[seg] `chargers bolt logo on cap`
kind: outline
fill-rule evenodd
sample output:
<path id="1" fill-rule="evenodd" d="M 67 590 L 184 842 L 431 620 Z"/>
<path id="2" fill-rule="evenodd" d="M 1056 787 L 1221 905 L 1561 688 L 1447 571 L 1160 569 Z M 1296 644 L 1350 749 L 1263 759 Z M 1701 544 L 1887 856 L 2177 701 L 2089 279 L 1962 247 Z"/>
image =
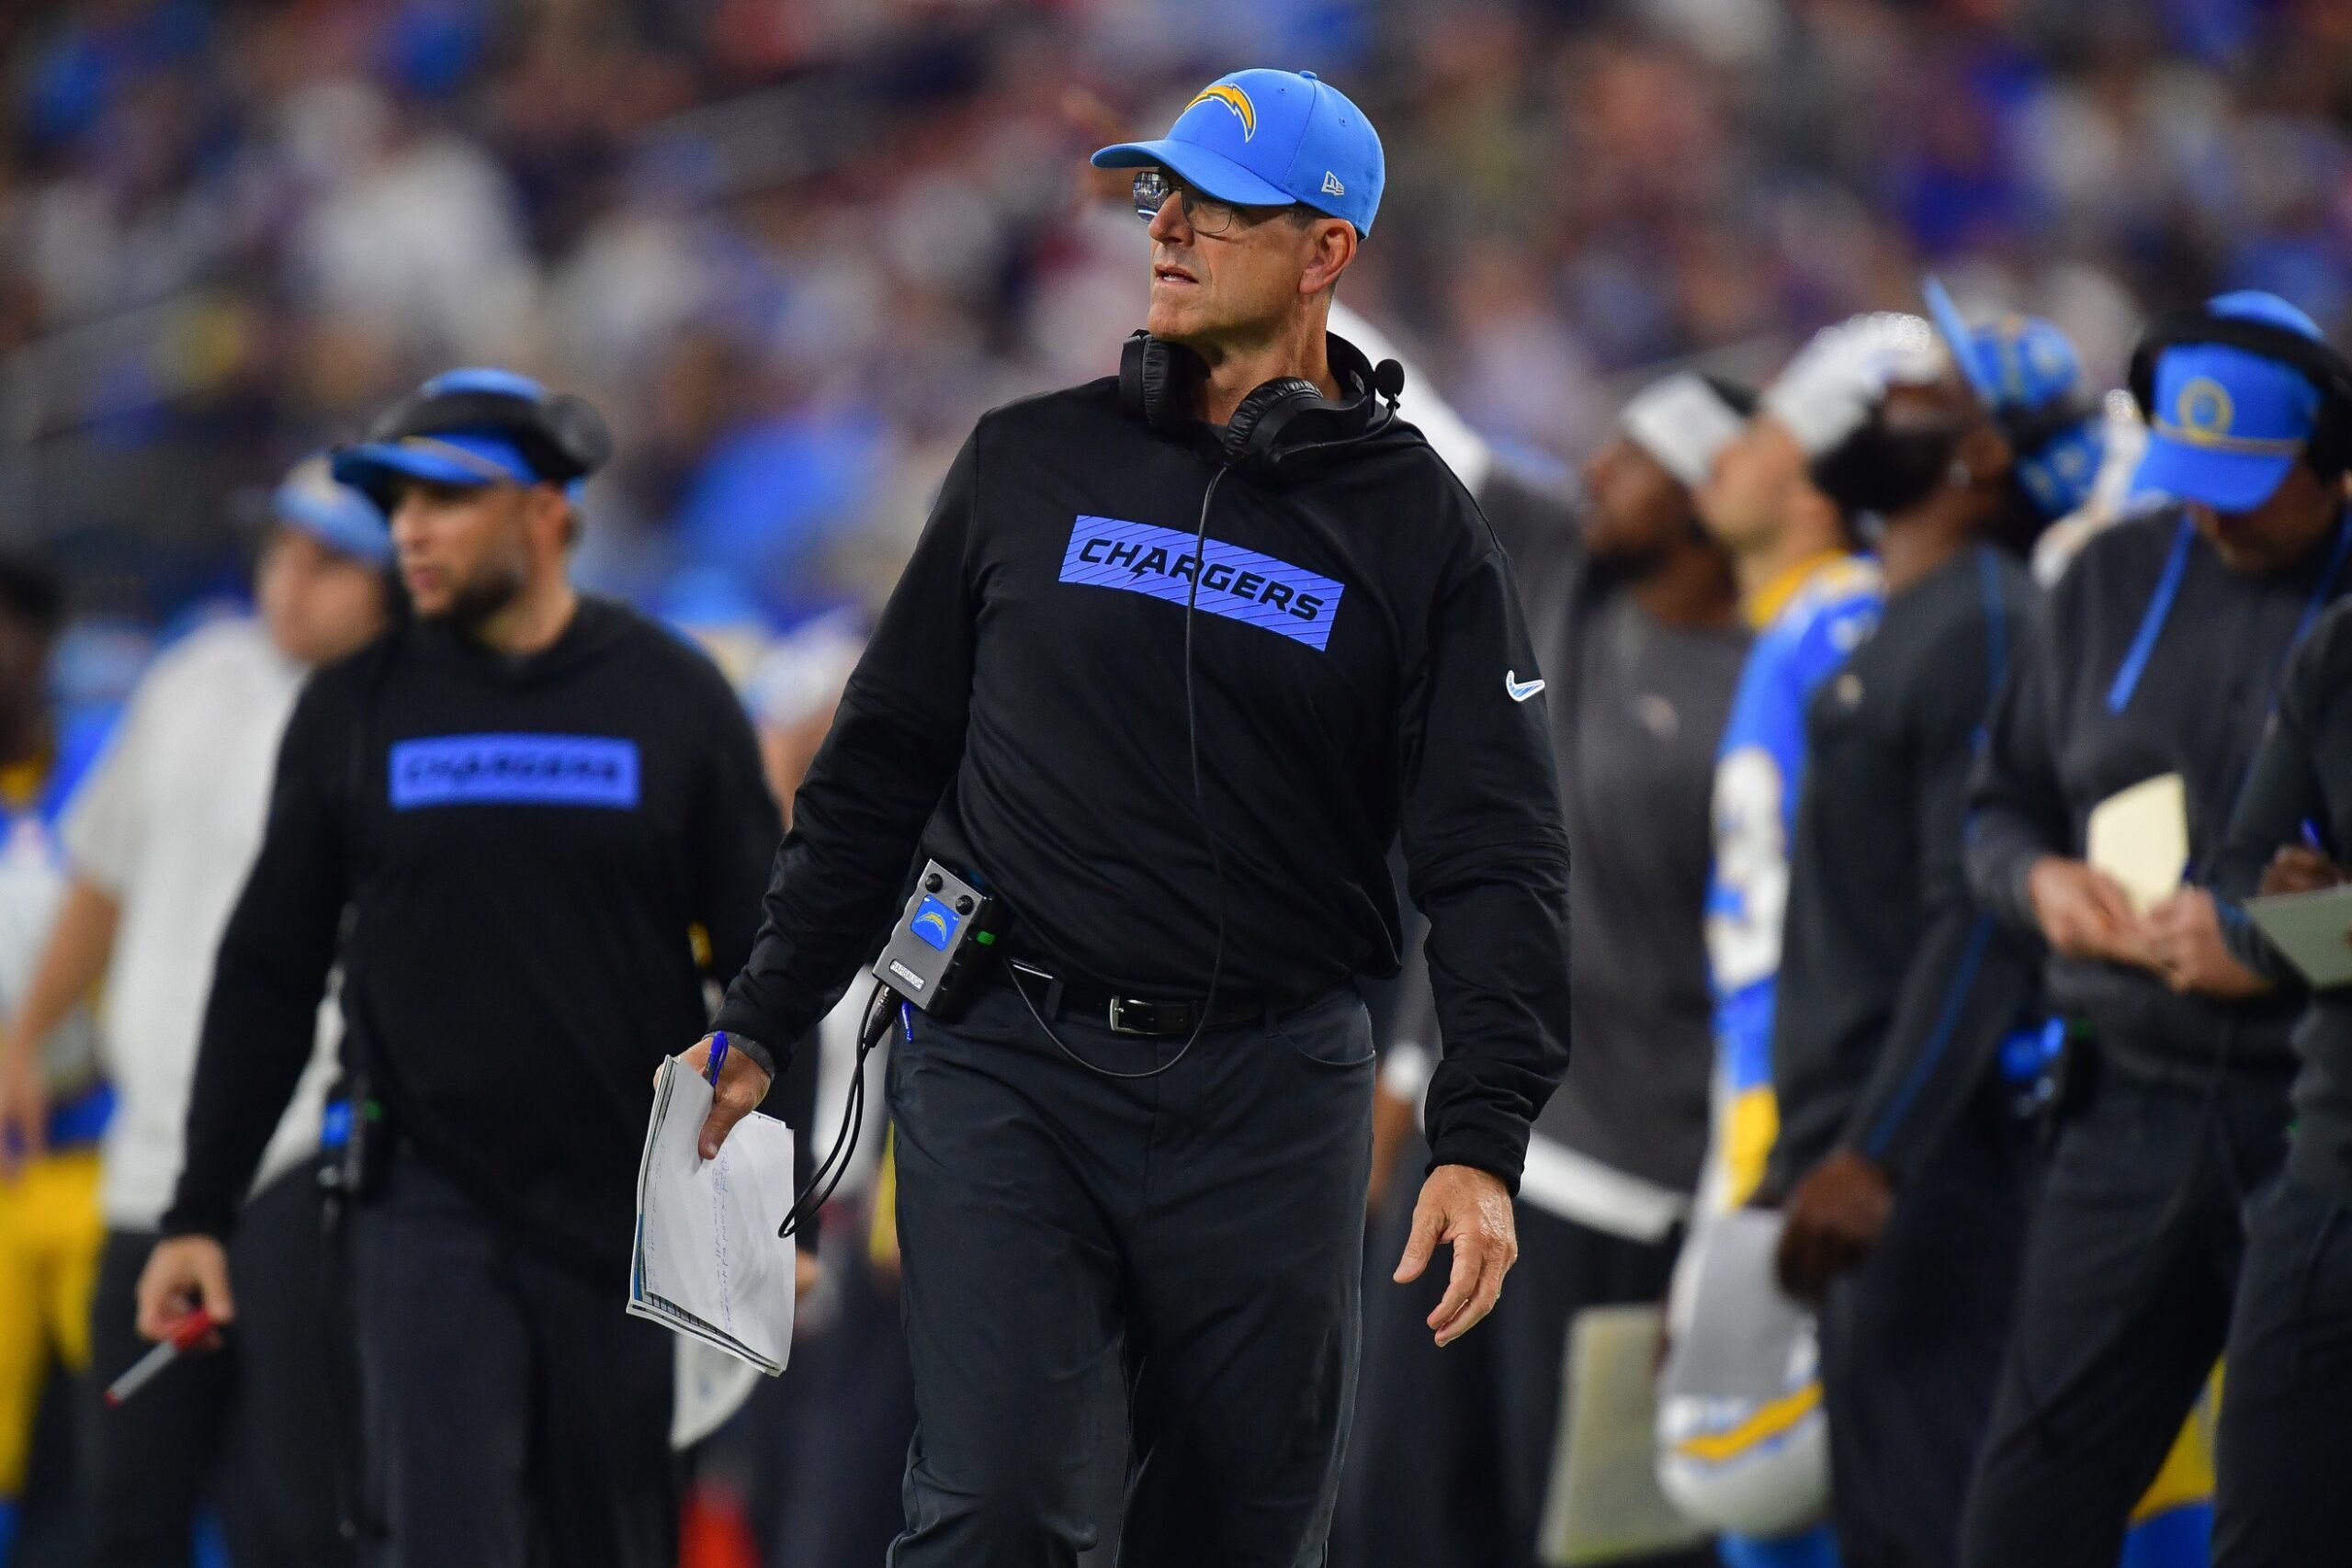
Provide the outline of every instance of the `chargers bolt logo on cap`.
<path id="1" fill-rule="evenodd" d="M 1218 83 L 1205 88 L 1187 105 L 1187 109 L 1204 102 L 1220 103 L 1231 110 L 1240 123 L 1245 141 L 1254 139 L 1257 124 L 1256 109 L 1247 93 L 1238 85 L 1229 83 Z"/>

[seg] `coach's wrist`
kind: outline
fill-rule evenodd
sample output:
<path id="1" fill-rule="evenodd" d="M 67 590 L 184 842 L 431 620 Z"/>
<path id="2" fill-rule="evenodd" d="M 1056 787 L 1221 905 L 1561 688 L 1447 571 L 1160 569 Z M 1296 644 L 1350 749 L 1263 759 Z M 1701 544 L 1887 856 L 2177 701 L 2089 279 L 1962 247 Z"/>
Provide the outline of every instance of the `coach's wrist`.
<path id="1" fill-rule="evenodd" d="M 772 1084 L 779 1075 L 776 1058 L 768 1047 L 750 1036 L 732 1031 L 728 1031 L 728 1042 L 729 1052 L 744 1056 L 763 1072 Z"/>
<path id="2" fill-rule="evenodd" d="M 1472 1128 L 1432 1137 L 1430 1156 L 1424 1169 L 1425 1177 L 1446 1166 L 1460 1166 L 1484 1172 L 1498 1179 L 1510 1196 L 1517 1197 L 1524 1163 L 1525 1146 L 1524 1136 L 1515 1144 Z"/>

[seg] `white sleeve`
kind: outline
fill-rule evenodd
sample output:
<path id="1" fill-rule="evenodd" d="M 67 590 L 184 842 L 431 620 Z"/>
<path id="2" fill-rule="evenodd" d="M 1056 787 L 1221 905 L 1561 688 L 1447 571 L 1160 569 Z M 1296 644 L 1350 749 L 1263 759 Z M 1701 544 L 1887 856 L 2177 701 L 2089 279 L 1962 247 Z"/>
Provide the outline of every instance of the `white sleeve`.
<path id="1" fill-rule="evenodd" d="M 151 683 L 141 688 L 64 815 L 60 829 L 73 874 L 90 882 L 119 899 L 133 875 L 142 848 L 144 825 L 139 789 L 156 705 L 150 696 Z"/>

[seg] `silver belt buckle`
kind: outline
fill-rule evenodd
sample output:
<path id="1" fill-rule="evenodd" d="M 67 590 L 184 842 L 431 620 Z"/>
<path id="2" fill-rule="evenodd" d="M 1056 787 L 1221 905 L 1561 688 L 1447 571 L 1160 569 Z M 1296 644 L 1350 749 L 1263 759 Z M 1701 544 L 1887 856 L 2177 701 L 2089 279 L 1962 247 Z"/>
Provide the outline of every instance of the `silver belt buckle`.
<path id="1" fill-rule="evenodd" d="M 1107 1010 L 1108 1029 L 1114 1033 L 1125 1034 L 1141 1034 L 1148 1032 L 1138 1029 L 1130 1029 L 1125 1023 L 1123 1018 L 1123 1003 L 1126 999 L 1114 995 L 1109 1000 Z"/>

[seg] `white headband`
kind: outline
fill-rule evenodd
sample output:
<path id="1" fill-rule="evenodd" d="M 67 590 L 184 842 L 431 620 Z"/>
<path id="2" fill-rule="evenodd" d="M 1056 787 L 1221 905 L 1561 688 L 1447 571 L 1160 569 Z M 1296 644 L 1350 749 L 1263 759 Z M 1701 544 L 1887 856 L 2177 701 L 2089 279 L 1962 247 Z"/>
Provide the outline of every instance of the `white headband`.
<path id="1" fill-rule="evenodd" d="M 1693 491 L 1706 482 L 1716 456 L 1742 429 L 1745 420 L 1702 375 L 1688 371 L 1669 376 L 1640 390 L 1624 407 L 1618 421 L 1624 434 L 1681 483 Z"/>

